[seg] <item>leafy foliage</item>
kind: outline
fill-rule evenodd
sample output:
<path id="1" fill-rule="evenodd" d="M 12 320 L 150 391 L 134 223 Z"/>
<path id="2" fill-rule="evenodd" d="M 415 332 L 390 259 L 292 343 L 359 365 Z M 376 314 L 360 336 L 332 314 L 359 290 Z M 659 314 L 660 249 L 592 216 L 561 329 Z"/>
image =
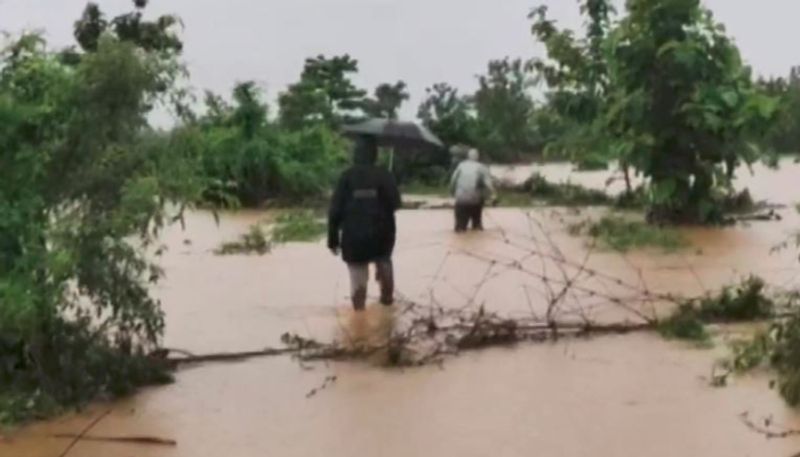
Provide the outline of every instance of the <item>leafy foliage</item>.
<path id="1" fill-rule="evenodd" d="M 531 152 L 538 147 L 536 133 L 532 126 L 532 122 L 535 111 L 535 106 L 530 92 L 536 81 L 532 76 L 530 65 L 519 59 L 515 60 L 505 59 L 489 62 L 487 74 L 479 76 L 479 88 L 473 97 L 473 101 L 477 118 L 477 146 L 495 160 L 506 161 L 517 159 L 522 153 Z"/>
<path id="2" fill-rule="evenodd" d="M 460 94 L 457 89 L 445 83 L 439 83 L 426 90 L 426 98 L 419 107 L 418 116 L 422 123 L 434 133 L 446 144 L 452 146 L 462 144 L 473 144 L 475 132 L 474 110 L 468 98 Z"/>
<path id="3" fill-rule="evenodd" d="M 725 385 L 730 374 L 746 372 L 767 365 L 777 373 L 777 381 L 773 383 L 789 405 L 796 407 L 800 404 L 800 317 L 796 313 L 786 319 L 773 322 L 768 330 L 759 332 L 749 340 L 737 341 L 731 345 L 732 354 L 730 358 L 720 361 L 719 367 L 723 369 L 723 374 L 717 376 L 714 381 L 716 385 Z"/>
<path id="4" fill-rule="evenodd" d="M 357 119 L 360 115 L 359 111 L 364 105 L 365 91 L 356 87 L 349 77 L 358 72 L 358 62 L 347 55 L 330 58 L 321 55 L 314 58 L 307 59 L 299 82 L 292 85 L 279 98 L 281 125 L 291 129 L 299 129 L 321 123 L 332 128 L 337 128 L 343 123 Z"/>
<path id="5" fill-rule="evenodd" d="M 75 39 L 84 51 L 93 52 L 97 50 L 100 40 L 104 34 L 112 34 L 119 40 L 133 43 L 145 51 L 172 54 L 179 54 L 183 47 L 182 41 L 174 30 L 179 21 L 177 17 L 169 15 L 162 16 L 153 21 L 147 21 L 143 19 L 143 11 L 147 5 L 147 0 L 138 0 L 134 2 L 135 11 L 107 20 L 97 3 L 89 3 L 86 7 L 82 16 L 75 24 L 74 31 Z"/>
<path id="6" fill-rule="evenodd" d="M 2 407 L 23 408 L 0 413 L 3 420 L 22 420 L 64 405 L 79 404 L 100 395 L 119 395 L 141 384 L 166 380 L 165 368 L 147 355 L 158 343 L 165 322 L 158 302 L 149 295 L 149 285 L 158 281 L 163 272 L 143 252 L 175 214 L 167 210 L 166 202 L 193 202 L 203 186 L 194 177 L 196 158 L 189 150 L 175 146 L 179 139 L 154 135 L 148 129 L 147 116 L 154 103 L 167 96 L 182 71 L 174 56 L 111 33 L 101 33 L 94 44 L 67 62 L 61 53 L 48 50 L 40 36 L 26 35 L 6 46 L 0 55 L 0 193 L 0 386 Z M 92 10 L 93 17 L 103 16 L 98 10 Z"/>
<path id="7" fill-rule="evenodd" d="M 248 232 L 240 236 L 238 240 L 223 243 L 214 251 L 218 255 L 231 255 L 254 254 L 263 255 L 269 253 L 275 243 L 300 242 L 310 242 L 318 240 L 326 231 L 326 226 L 314 212 L 309 210 L 290 210 L 279 214 L 274 224 L 268 232 L 259 224 L 252 225 Z"/>
<path id="8" fill-rule="evenodd" d="M 704 298 L 696 305 L 703 319 L 718 321 L 737 322 L 750 321 L 769 318 L 774 314 L 775 302 L 765 294 L 766 284 L 763 279 L 755 276 L 750 276 L 737 286 L 724 288 L 718 295 Z"/>
<path id="9" fill-rule="evenodd" d="M 701 317 L 696 308 L 690 304 L 683 304 L 670 316 L 659 323 L 658 330 L 661 335 L 665 338 L 693 341 L 701 345 L 705 346 L 710 344 L 710 335 L 706 329 Z"/>
<path id="10" fill-rule="evenodd" d="M 536 152 L 542 148 L 542 136 L 534 124 L 537 112 L 531 91 L 536 82 L 530 64 L 518 59 L 507 59 L 490 61 L 486 74 L 478 76 L 479 89 L 473 95 L 461 95 L 458 90 L 445 83 L 436 84 L 427 90 L 427 97 L 419 107 L 418 118 L 449 146 L 468 145 L 478 147 L 493 161 L 508 162 L 518 159 L 527 153 Z"/>
<path id="11" fill-rule="evenodd" d="M 650 180 L 648 199 L 652 219 L 674 222 L 714 222 L 722 219 L 718 200 L 730 189 L 736 168 L 742 163 L 752 163 L 761 155 L 755 144 L 765 132 L 777 109 L 777 101 L 762 94 L 752 81 L 749 69 L 742 63 L 738 50 L 709 12 L 701 7 L 699 0 L 628 0 L 625 15 L 614 25 L 607 19 L 611 9 L 607 1 L 593 0 L 583 2 L 583 12 L 589 16 L 587 39 L 576 41 L 571 32 L 557 30 L 542 8 L 535 10 L 533 32 L 546 46 L 551 61 L 539 63 L 538 67 L 551 89 L 550 100 L 557 113 L 568 122 L 580 127 L 570 141 L 572 148 L 583 153 L 597 147 L 610 159 L 617 159 L 625 171 L 630 166 Z"/>
<path id="12" fill-rule="evenodd" d="M 346 145 L 342 139 L 323 124 L 314 124 L 290 130 L 269 121 L 267 105 L 261 101 L 261 95 L 253 83 L 241 83 L 233 90 L 234 105 L 229 105 L 218 96 L 209 93 L 206 98 L 206 114 L 184 129 L 187 134 L 195 137 L 202 158 L 205 175 L 212 184 L 205 194 L 207 200 L 223 205 L 240 204 L 247 206 L 256 206 L 270 199 L 282 198 L 297 199 L 320 195 L 328 189 L 335 174 L 344 162 Z"/>
<path id="13" fill-rule="evenodd" d="M 705 327 L 706 323 L 724 323 L 749 322 L 771 318 L 775 315 L 776 302 L 767 294 L 765 281 L 758 277 L 752 276 L 745 279 L 737 286 L 726 287 L 717 293 L 703 298 L 682 303 L 670 316 L 659 323 L 659 330 L 665 337 L 709 343 L 710 337 Z M 742 344 L 734 345 L 738 359 L 737 363 L 740 368 L 752 368 L 759 364 L 757 354 L 766 354 L 756 348 L 755 342 L 752 348 Z M 757 343 L 762 349 L 769 346 L 763 334 L 759 334 Z"/>
<path id="14" fill-rule="evenodd" d="M 764 142 L 770 150 L 780 153 L 800 153 L 800 67 L 794 67 L 787 78 L 760 79 L 757 84 L 769 95 L 779 100 L 779 110 L 777 118 L 770 128 Z"/>
<path id="15" fill-rule="evenodd" d="M 364 110 L 367 115 L 371 117 L 390 119 L 397 119 L 399 109 L 410 97 L 408 92 L 406 83 L 401 80 L 394 84 L 385 83 L 380 85 L 375 89 L 373 98 L 368 98 L 364 100 Z"/>

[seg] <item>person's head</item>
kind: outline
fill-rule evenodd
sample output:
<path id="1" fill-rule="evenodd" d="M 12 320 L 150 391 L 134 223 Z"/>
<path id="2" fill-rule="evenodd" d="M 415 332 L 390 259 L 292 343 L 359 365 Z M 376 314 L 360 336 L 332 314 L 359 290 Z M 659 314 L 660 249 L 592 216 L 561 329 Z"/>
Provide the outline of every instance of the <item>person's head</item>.
<path id="1" fill-rule="evenodd" d="M 373 136 L 362 135 L 355 138 L 354 151 L 354 163 L 361 165 L 374 165 L 376 162 L 378 153 L 377 142 L 376 138 Z"/>
<path id="2" fill-rule="evenodd" d="M 467 155 L 467 159 L 473 161 L 479 161 L 480 157 L 479 151 L 478 150 L 473 148 L 474 149 L 470 149 Z"/>

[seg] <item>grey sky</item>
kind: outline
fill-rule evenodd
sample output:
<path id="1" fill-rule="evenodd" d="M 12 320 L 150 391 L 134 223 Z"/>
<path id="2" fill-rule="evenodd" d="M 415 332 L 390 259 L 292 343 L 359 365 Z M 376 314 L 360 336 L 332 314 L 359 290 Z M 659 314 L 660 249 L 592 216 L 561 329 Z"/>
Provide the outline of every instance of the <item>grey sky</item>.
<path id="1" fill-rule="evenodd" d="M 370 88 L 381 82 L 402 79 L 409 83 L 414 98 L 404 112 L 411 116 L 425 88 L 435 82 L 446 81 L 466 90 L 475 87 L 474 75 L 482 72 L 490 59 L 508 56 L 531 57 L 542 53 L 529 34 L 528 11 L 538 3 L 550 4 L 552 17 L 571 27 L 581 26 L 576 0 L 151 0 L 151 13 L 177 13 L 185 22 L 186 59 L 192 73 L 192 83 L 196 88 L 225 92 L 237 81 L 254 79 L 273 96 L 297 78 L 305 58 L 310 55 L 349 53 L 360 61 L 359 83 Z M 707 4 L 734 36 L 746 59 L 759 74 L 787 74 L 791 65 L 800 64 L 800 54 L 793 48 L 800 35 L 796 22 L 800 16 L 800 0 L 705 0 Z M 85 4 L 85 0 L 0 0 L 0 29 L 15 32 L 25 29 L 45 29 L 51 43 L 59 45 L 71 43 L 71 25 Z M 111 13 L 128 9 L 131 0 L 99 0 L 100 6 Z"/>

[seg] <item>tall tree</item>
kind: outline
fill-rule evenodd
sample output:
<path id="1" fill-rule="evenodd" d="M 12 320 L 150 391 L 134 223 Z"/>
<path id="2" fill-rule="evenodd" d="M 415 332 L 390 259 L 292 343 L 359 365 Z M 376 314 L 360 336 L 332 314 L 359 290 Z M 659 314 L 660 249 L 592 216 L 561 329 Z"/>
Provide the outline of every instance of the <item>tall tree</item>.
<path id="1" fill-rule="evenodd" d="M 181 22 L 175 15 L 163 15 L 152 21 L 144 20 L 143 11 L 148 4 L 148 0 L 134 0 L 134 10 L 107 20 L 104 14 L 96 3 L 88 3 L 82 16 L 74 25 L 74 37 L 84 51 L 95 51 L 103 34 L 112 32 L 119 40 L 128 41 L 149 52 L 158 52 L 179 54 L 182 50 L 183 44 L 174 28 Z"/>
<path id="2" fill-rule="evenodd" d="M 507 59 L 489 62 L 487 74 L 479 76 L 479 88 L 472 98 L 477 116 L 478 145 L 496 160 L 511 160 L 517 158 L 522 153 L 531 153 L 537 146 L 532 121 L 535 110 L 535 105 L 531 95 L 531 89 L 536 82 L 531 72 L 531 66 L 520 59 L 513 60 Z"/>
<path id="3" fill-rule="evenodd" d="M 408 92 L 406 83 L 401 80 L 394 84 L 385 83 L 381 84 L 375 89 L 373 97 L 365 100 L 364 107 L 365 112 L 368 116 L 390 119 L 397 119 L 399 109 L 401 108 L 405 101 L 409 100 L 410 96 Z"/>
<path id="4" fill-rule="evenodd" d="M 180 68 L 175 56 L 111 33 L 100 33 L 93 42 L 85 32 L 78 37 L 88 49 L 67 64 L 58 52 L 50 51 L 40 37 L 26 35 L 0 52 L 0 214 L 0 385 L 3 421 L 9 419 L 4 401 L 19 395 L 23 406 L 11 420 L 41 413 L 46 406 L 80 404 L 100 395 L 120 395 L 141 384 L 165 379 L 155 360 L 145 355 L 159 343 L 165 321 L 158 301 L 150 295 L 149 284 L 157 282 L 163 273 L 145 248 L 154 243 L 160 228 L 175 215 L 166 202 L 187 203 L 198 197 L 201 187 L 194 173 L 197 158 L 178 138 L 156 136 L 147 124 L 153 101 L 169 91 Z M 100 11 L 90 8 L 88 16 L 97 19 Z"/>
<path id="5" fill-rule="evenodd" d="M 776 101 L 760 92 L 752 82 L 750 71 L 743 63 L 737 48 L 698 0 L 627 0 L 626 14 L 616 25 L 606 21 L 600 4 L 586 0 L 584 14 L 599 13 L 590 18 L 589 41 L 576 41 L 570 32 L 557 30 L 541 8 L 535 11 L 534 34 L 545 43 L 550 61 L 538 65 L 551 89 L 550 99 L 560 113 L 582 126 L 575 142 L 584 146 L 601 148 L 625 166 L 630 165 L 649 180 L 650 215 L 660 220 L 706 222 L 719 221 L 721 210 L 719 196 L 730 191 L 735 169 L 742 163 L 750 163 L 760 157 L 754 142 L 764 133 L 776 111 Z M 604 49 L 603 72 L 595 71 L 592 58 L 594 48 Z M 603 42 L 602 46 L 592 45 L 592 36 Z"/>
<path id="6" fill-rule="evenodd" d="M 758 85 L 768 94 L 779 100 L 779 113 L 776 120 L 770 128 L 764 143 L 774 152 L 781 153 L 795 153 L 800 152 L 800 67 L 793 67 L 787 77 L 772 78 L 759 80 Z"/>
<path id="7" fill-rule="evenodd" d="M 292 85 L 279 97 L 280 117 L 281 123 L 288 128 L 295 129 L 315 123 L 323 123 L 334 128 L 345 122 L 356 119 L 362 115 L 360 111 L 364 105 L 365 91 L 357 88 L 351 80 L 351 76 L 358 72 L 358 62 L 347 55 L 330 58 L 323 56 L 307 59 L 299 82 Z"/>
<path id="8" fill-rule="evenodd" d="M 426 97 L 418 109 L 418 116 L 422 123 L 437 135 L 448 147 L 460 144 L 473 144 L 475 119 L 473 106 L 468 98 L 460 94 L 458 90 L 446 83 L 438 83 L 426 90 Z"/>

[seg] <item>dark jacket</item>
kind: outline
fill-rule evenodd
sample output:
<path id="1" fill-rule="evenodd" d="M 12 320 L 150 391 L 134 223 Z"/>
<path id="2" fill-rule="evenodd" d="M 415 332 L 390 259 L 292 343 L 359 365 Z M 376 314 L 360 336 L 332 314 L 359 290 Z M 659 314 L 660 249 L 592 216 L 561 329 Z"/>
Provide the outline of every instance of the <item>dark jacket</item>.
<path id="1" fill-rule="evenodd" d="M 343 260 L 348 263 L 366 263 L 385 258 L 391 257 L 394 248 L 396 236 L 395 212 L 401 207 L 401 197 L 393 176 L 387 170 L 370 164 L 358 163 L 343 173 L 338 183 L 330 205 L 328 225 L 328 247 L 332 249 L 341 248 Z"/>

